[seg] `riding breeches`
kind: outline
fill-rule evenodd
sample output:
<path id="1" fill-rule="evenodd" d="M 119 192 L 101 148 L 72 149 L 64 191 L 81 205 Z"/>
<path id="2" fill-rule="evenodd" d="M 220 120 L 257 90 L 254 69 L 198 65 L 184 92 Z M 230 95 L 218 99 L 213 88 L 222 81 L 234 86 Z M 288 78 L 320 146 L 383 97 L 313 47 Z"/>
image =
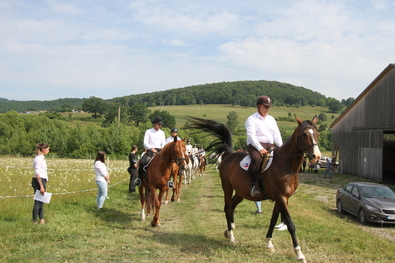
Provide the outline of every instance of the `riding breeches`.
<path id="1" fill-rule="evenodd" d="M 251 161 L 248 170 L 248 172 L 250 176 L 250 182 L 251 184 L 255 184 L 260 173 L 260 165 L 262 160 L 262 156 L 256 148 L 250 144 L 247 147 L 248 152 L 251 158 Z M 261 144 L 267 151 L 271 150 L 274 145 L 273 144 L 265 143 L 261 143 Z"/>

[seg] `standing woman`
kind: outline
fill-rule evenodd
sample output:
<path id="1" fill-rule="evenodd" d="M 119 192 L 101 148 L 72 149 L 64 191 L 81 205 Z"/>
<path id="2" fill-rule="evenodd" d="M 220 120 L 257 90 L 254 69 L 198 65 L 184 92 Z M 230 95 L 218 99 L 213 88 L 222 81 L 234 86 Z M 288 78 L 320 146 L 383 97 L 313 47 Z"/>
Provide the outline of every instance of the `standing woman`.
<path id="1" fill-rule="evenodd" d="M 46 191 L 46 184 L 48 179 L 47 170 L 47 166 L 46 162 L 45 157 L 49 152 L 49 145 L 45 143 L 40 143 L 36 145 L 36 156 L 33 162 L 34 172 L 34 176 L 32 179 L 32 185 L 35 194 L 38 189 L 43 196 Z M 38 223 L 38 219 L 40 219 L 40 224 L 45 224 L 44 215 L 44 203 L 40 201 L 34 200 L 34 204 L 32 213 L 34 225 Z"/>
<path id="2" fill-rule="evenodd" d="M 110 183 L 109 176 L 106 165 L 105 166 L 105 161 L 106 153 L 102 151 L 98 151 L 96 158 L 95 157 L 94 169 L 96 176 L 96 183 L 98 187 L 97 203 L 97 207 L 100 211 L 102 209 L 104 202 L 107 196 L 108 188 L 108 184 Z"/>

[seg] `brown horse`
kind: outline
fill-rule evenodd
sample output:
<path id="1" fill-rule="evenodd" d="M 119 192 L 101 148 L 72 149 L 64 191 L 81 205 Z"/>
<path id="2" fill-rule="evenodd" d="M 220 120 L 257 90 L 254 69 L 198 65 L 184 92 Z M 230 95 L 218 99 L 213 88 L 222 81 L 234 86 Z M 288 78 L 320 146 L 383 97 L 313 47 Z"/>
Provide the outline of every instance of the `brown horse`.
<path id="1" fill-rule="evenodd" d="M 155 205 L 155 214 L 151 222 L 151 226 L 160 226 L 159 216 L 162 198 L 166 190 L 168 190 L 168 182 L 169 182 L 172 170 L 178 175 L 180 169 L 184 171 L 187 159 L 186 153 L 186 149 L 184 140 L 177 140 L 177 136 L 174 141 L 166 144 L 162 150 L 154 156 L 148 167 L 146 169 L 146 177 L 143 176 L 141 185 L 139 188 L 140 197 L 142 209 L 142 221 L 145 221 L 145 213 L 144 209 L 147 202 L 147 212 L 150 213 L 150 201 Z M 157 196 L 157 190 L 159 190 L 159 194 Z"/>
<path id="2" fill-rule="evenodd" d="M 227 221 L 227 228 L 225 235 L 231 242 L 235 241 L 233 230 L 235 226 L 234 221 L 234 212 L 237 205 L 244 199 L 255 201 L 266 200 L 271 200 L 275 202 L 269 228 L 266 235 L 267 243 L 267 248 L 274 253 L 274 247 L 272 243 L 272 239 L 273 231 L 280 213 L 282 216 L 287 226 L 292 239 L 294 249 L 298 260 L 306 262 L 305 257 L 302 252 L 295 233 L 296 228 L 290 216 L 288 209 L 288 199 L 296 190 L 298 186 L 298 172 L 302 163 L 305 154 L 312 163 L 316 163 L 320 158 L 321 154 L 318 145 L 318 133 L 315 125 L 317 121 L 317 116 L 314 117 L 312 121 L 302 121 L 295 116 L 298 126 L 290 137 L 285 142 L 281 147 L 274 149 L 273 158 L 271 165 L 266 171 L 262 172 L 258 179 L 260 189 L 264 189 L 265 193 L 258 197 L 252 197 L 250 194 L 250 180 L 247 171 L 241 168 L 240 163 L 247 154 L 242 152 L 237 152 L 233 153 L 231 133 L 225 125 L 213 121 L 190 117 L 193 119 L 191 127 L 207 132 L 216 138 L 207 149 L 213 150 L 217 153 L 225 152 L 220 167 L 220 176 L 224 193 L 225 204 L 224 209 Z"/>
<path id="3" fill-rule="evenodd" d="M 199 154 L 198 156 L 199 164 L 198 172 L 199 176 L 205 175 L 204 174 L 206 167 L 206 161 L 203 155 Z"/>
<path id="4" fill-rule="evenodd" d="M 178 165 L 174 163 L 171 172 L 171 176 L 169 177 L 173 180 L 174 184 L 171 200 L 171 202 L 175 202 L 176 199 L 179 203 L 180 201 L 180 195 L 182 183 L 183 176 L 185 175 L 186 171 L 184 170 L 178 169 Z M 169 190 L 166 190 L 165 199 L 165 204 L 168 204 L 168 194 Z M 187 155 L 186 156 L 187 162 L 189 162 L 189 159 Z M 184 168 L 187 169 L 187 167 Z"/>

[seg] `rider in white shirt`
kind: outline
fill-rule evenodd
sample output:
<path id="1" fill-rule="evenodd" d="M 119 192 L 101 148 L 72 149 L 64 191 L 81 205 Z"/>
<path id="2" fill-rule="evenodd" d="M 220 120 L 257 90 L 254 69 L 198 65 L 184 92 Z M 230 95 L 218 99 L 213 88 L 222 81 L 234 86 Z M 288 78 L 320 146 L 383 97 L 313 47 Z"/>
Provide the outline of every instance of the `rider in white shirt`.
<path id="1" fill-rule="evenodd" d="M 166 139 L 166 143 L 173 142 L 174 142 L 174 138 L 177 137 L 177 140 L 181 140 L 178 136 L 178 129 L 176 128 L 172 128 L 171 131 L 171 136 L 170 136 Z"/>
<path id="2" fill-rule="evenodd" d="M 138 177 L 133 184 L 136 186 L 140 186 L 142 177 L 145 173 L 146 166 L 148 165 L 154 154 L 159 153 L 166 143 L 165 134 L 161 129 L 163 124 L 164 124 L 161 118 L 157 116 L 152 121 L 153 127 L 149 129 L 145 132 L 144 140 L 143 144 L 146 152 L 141 158 L 139 167 L 138 172 Z"/>
<path id="3" fill-rule="evenodd" d="M 245 123 L 247 139 L 247 149 L 251 158 L 251 162 L 248 169 L 248 172 L 250 176 L 251 190 L 251 197 L 259 196 L 261 193 L 257 187 L 257 180 L 260 173 L 260 164 L 263 156 L 267 154 L 270 149 L 274 147 L 274 142 L 279 148 L 283 143 L 279 129 L 275 120 L 272 116 L 268 115 L 269 110 L 272 105 L 272 100 L 267 96 L 260 96 L 257 101 L 257 111 L 248 118 Z"/>

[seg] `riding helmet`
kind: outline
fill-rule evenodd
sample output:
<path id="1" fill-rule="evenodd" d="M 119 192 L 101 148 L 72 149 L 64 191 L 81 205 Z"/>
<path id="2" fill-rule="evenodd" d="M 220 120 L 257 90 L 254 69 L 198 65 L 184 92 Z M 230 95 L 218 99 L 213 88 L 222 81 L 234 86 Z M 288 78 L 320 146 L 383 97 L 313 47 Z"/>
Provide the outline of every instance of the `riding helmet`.
<path id="1" fill-rule="evenodd" d="M 178 129 L 176 128 L 172 128 L 171 131 L 171 133 L 175 132 L 178 133 Z"/>
<path id="2" fill-rule="evenodd" d="M 158 116 L 154 117 L 154 119 L 152 120 L 152 124 L 158 124 L 163 125 L 164 124 L 162 120 L 159 116 Z"/>
<path id="3" fill-rule="evenodd" d="M 272 106 L 272 100 L 270 99 L 271 98 L 265 95 L 264 95 L 260 97 L 259 97 L 257 101 L 257 105 L 258 105 L 262 104 L 267 106 L 270 107 Z"/>

